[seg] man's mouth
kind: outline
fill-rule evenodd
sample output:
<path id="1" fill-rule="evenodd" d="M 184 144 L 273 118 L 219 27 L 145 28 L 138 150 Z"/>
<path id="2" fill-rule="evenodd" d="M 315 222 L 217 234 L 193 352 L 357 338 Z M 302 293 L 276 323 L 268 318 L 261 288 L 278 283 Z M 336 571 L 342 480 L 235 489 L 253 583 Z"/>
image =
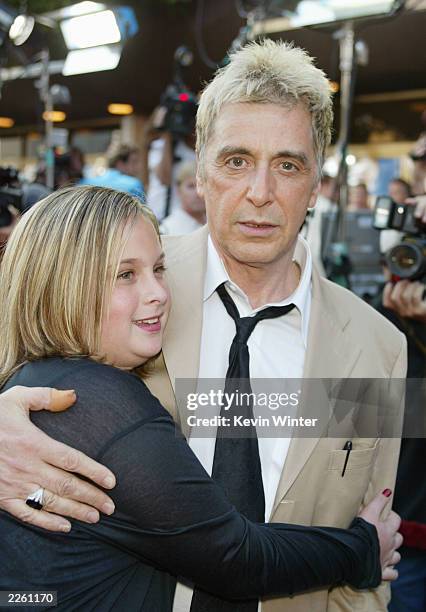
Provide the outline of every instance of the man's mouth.
<path id="1" fill-rule="evenodd" d="M 241 222 L 241 223 L 250 227 L 275 227 L 275 225 L 270 223 L 261 222 L 259 223 L 249 221 L 247 222 Z"/>
<path id="2" fill-rule="evenodd" d="M 256 236 L 265 236 L 271 234 L 278 226 L 272 223 L 265 222 L 259 221 L 261 222 L 251 220 L 247 221 L 240 221 L 238 224 L 242 232 L 247 235 Z"/>

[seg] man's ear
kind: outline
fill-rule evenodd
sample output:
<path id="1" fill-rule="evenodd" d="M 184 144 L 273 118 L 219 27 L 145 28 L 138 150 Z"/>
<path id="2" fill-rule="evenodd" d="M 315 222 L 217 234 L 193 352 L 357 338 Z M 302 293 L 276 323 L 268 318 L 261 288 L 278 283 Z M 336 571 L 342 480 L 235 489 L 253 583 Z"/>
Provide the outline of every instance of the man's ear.
<path id="1" fill-rule="evenodd" d="M 198 162 L 197 166 L 196 181 L 197 192 L 199 196 L 199 197 L 204 198 L 204 188 L 203 171 Z"/>
<path id="2" fill-rule="evenodd" d="M 315 207 L 321 184 L 320 180 L 319 179 L 313 189 L 309 202 L 308 206 L 308 210 L 312 209 Z"/>

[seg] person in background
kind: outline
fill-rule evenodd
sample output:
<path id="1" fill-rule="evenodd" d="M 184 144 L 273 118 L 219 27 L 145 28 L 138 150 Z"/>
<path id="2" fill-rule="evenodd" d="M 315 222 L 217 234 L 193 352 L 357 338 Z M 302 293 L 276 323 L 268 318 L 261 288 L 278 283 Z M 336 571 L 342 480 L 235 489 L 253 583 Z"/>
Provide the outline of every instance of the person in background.
<path id="1" fill-rule="evenodd" d="M 317 266 L 322 275 L 326 276 L 322 260 L 322 217 L 323 213 L 327 213 L 337 209 L 336 199 L 337 195 L 336 190 L 336 179 L 327 174 L 323 174 L 321 178 L 321 184 L 320 189 L 315 206 L 309 210 L 303 227 L 301 233 L 308 243 L 311 249 L 313 260 Z"/>
<path id="2" fill-rule="evenodd" d="M 161 131 L 164 124 L 166 109 L 162 107 L 157 107 L 146 122 L 144 133 L 144 142 L 142 159 L 143 173 L 149 205 L 158 219 L 162 220 L 182 207 L 179 192 L 177 188 L 176 181 L 181 165 L 189 161 L 195 162 L 195 142 L 193 130 L 185 135 L 175 135 L 168 131 Z M 195 128 L 195 116 L 194 118 L 194 130 Z"/>
<path id="3" fill-rule="evenodd" d="M 108 162 L 108 168 L 102 175 L 94 177 L 81 179 L 80 184 L 108 187 L 134 195 L 144 200 L 144 188 L 142 183 L 138 176 L 140 172 L 140 153 L 138 148 L 130 145 L 122 144 L 116 148 L 112 148 L 107 154 Z"/>
<path id="4" fill-rule="evenodd" d="M 403 518 L 400 531 L 404 538 L 404 545 L 401 550 L 402 560 L 398 566 L 399 576 L 397 580 L 392 586 L 392 597 L 388 612 L 424 612 L 426 608 L 426 480 L 424 476 L 424 459 L 426 455 L 426 442 L 423 437 L 413 438 L 412 425 L 406 423 L 408 437 L 402 439 L 395 491 L 394 508 Z M 420 380 L 408 385 L 406 406 L 415 411 L 424 409 L 424 394 L 419 383 L 426 378 L 426 299 L 424 282 L 418 281 L 401 280 L 395 283 L 387 282 L 377 310 L 406 335 L 408 346 L 408 365 L 407 378 Z M 419 196 L 406 201 L 416 207 L 415 215 L 426 225 L 426 196 Z M 388 248 L 400 242 L 402 234 L 393 230 L 384 230 L 386 239 L 380 243 Z M 386 267 L 387 274 L 389 278 L 389 271 Z"/>
<path id="5" fill-rule="evenodd" d="M 410 184 L 401 178 L 394 178 L 389 182 L 388 189 L 388 193 L 392 200 L 398 204 L 403 204 L 407 198 L 411 197 L 411 188 Z"/>
<path id="6" fill-rule="evenodd" d="M 195 161 L 187 161 L 182 164 L 178 170 L 176 178 L 176 183 L 178 195 L 181 203 L 181 208 L 177 208 L 167 217 L 161 222 L 160 231 L 163 234 L 169 234 L 178 235 L 187 234 L 201 227 L 206 221 L 206 212 L 204 199 L 198 195 L 197 191 L 196 174 L 196 165 Z"/>
<path id="7" fill-rule="evenodd" d="M 347 211 L 367 210 L 370 210 L 369 199 L 369 194 L 365 183 L 361 183 L 354 186 L 349 189 L 349 198 Z"/>

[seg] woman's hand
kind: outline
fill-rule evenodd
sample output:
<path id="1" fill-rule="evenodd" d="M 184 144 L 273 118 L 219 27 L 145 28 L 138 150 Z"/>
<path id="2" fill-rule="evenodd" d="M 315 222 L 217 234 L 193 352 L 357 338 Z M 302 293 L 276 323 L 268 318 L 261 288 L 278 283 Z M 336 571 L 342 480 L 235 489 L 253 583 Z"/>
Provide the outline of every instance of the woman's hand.
<path id="1" fill-rule="evenodd" d="M 398 572 L 393 567 L 400 561 L 401 557 L 397 550 L 402 544 L 403 540 L 402 535 L 398 532 L 401 522 L 400 516 L 391 510 L 385 519 L 380 518 L 389 500 L 391 493 L 390 489 L 386 489 L 379 494 L 360 512 L 359 516 L 368 522 L 373 524 L 376 528 L 380 544 L 380 557 L 382 569 L 382 580 L 387 581 L 397 580 Z"/>

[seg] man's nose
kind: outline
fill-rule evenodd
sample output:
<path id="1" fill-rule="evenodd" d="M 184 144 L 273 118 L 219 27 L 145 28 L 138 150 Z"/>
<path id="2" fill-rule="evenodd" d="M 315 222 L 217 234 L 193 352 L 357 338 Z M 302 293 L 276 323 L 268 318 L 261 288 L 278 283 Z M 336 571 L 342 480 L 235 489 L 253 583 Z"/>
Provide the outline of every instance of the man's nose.
<path id="1" fill-rule="evenodd" d="M 257 167 L 254 171 L 250 178 L 250 183 L 247 195 L 248 198 L 255 207 L 260 207 L 271 202 L 273 198 L 272 193 L 274 180 L 268 167 Z"/>

